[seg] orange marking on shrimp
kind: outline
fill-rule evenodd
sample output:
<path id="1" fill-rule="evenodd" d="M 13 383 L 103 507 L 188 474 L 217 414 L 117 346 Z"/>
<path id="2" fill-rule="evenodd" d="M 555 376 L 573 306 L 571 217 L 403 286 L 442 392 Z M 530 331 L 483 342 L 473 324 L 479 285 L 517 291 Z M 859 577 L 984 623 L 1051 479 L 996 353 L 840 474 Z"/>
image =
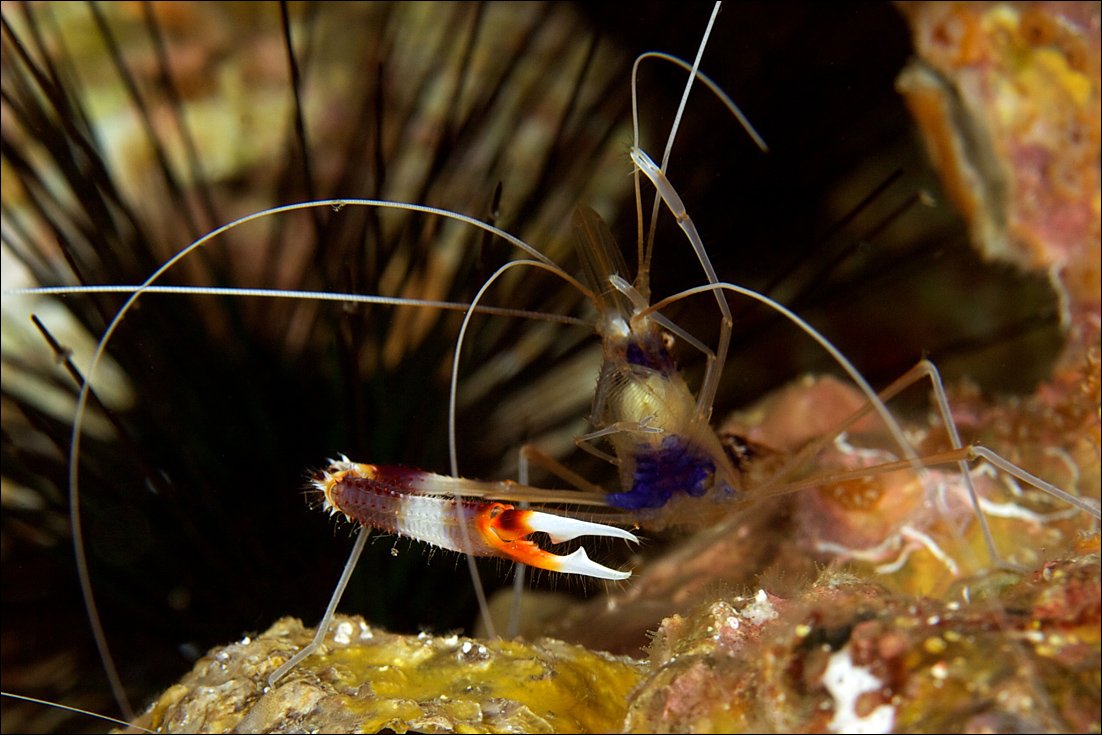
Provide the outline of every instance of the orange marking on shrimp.
<path id="1" fill-rule="evenodd" d="M 506 503 L 475 500 L 454 496 L 457 479 L 410 468 L 361 464 L 343 460 L 333 462 L 314 483 L 325 495 L 327 508 L 362 524 L 382 531 L 423 541 L 439 547 L 475 556 L 494 556 L 548 570 L 614 580 L 627 579 L 631 573 L 612 569 L 592 561 L 582 547 L 565 556 L 551 553 L 527 538 L 533 532 L 546 532 L 554 544 L 585 535 L 615 537 L 637 542 L 636 536 L 619 528 L 544 512 L 519 509 Z M 517 490 L 517 484 L 503 481 L 474 483 L 491 494 L 495 489 L 503 494 Z M 475 481 L 458 480 L 468 486 Z"/>

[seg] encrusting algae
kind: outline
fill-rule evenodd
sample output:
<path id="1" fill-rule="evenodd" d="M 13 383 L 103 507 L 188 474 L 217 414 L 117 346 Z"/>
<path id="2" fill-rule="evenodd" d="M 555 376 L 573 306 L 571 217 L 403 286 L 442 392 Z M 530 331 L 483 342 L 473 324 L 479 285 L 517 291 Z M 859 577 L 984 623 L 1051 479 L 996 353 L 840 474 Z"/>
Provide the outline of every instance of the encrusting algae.
<path id="1" fill-rule="evenodd" d="M 458 636 L 392 635 L 370 627 L 360 617 L 338 616 L 322 653 L 309 658 L 272 689 L 266 677 L 314 633 L 287 617 L 258 637 L 211 650 L 179 683 L 169 688 L 134 725 L 162 732 L 376 732 L 382 730 L 432 732 L 753 732 L 1098 731 L 1100 726 L 1100 615 L 1102 595 L 1096 535 L 1093 550 L 1069 561 L 1051 562 L 1030 575 L 993 574 L 970 583 L 971 604 L 889 594 L 882 586 L 842 573 L 828 571 L 799 595 L 785 599 L 762 591 L 750 596 L 726 596 L 664 620 L 643 660 L 597 652 L 545 637 L 534 642 L 476 640 Z"/>
<path id="2" fill-rule="evenodd" d="M 995 574 L 972 586 L 974 596 L 986 586 L 1002 590 L 996 599 L 963 604 L 885 594 L 884 588 L 845 574 L 826 572 L 798 598 L 782 599 L 760 591 L 757 596 L 714 601 L 685 616 L 665 619 L 650 649 L 652 672 L 632 697 L 624 727 L 631 732 L 977 732 L 1099 731 L 1099 570 L 1097 553 L 1071 561 L 1052 563 L 1024 578 Z"/>
<path id="3" fill-rule="evenodd" d="M 370 626 L 360 617 L 337 616 L 322 652 L 307 659 L 271 689 L 266 679 L 289 655 L 309 642 L 314 633 L 292 618 L 283 618 L 260 636 L 211 650 L 182 680 L 165 691 L 134 725 L 164 732 L 375 732 L 386 729 L 398 732 L 605 732 L 620 729 L 627 697 L 643 676 L 645 664 L 627 657 L 618 657 L 550 639 L 532 642 L 484 641 L 458 636 L 394 635 Z"/>

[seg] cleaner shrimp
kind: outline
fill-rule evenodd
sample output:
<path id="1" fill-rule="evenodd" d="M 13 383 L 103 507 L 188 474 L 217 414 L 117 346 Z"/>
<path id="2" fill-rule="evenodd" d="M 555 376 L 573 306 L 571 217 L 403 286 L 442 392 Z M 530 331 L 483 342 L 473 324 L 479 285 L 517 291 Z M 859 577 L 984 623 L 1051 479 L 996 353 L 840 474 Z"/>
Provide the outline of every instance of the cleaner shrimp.
<path id="1" fill-rule="evenodd" d="M 249 380 L 278 383 L 278 388 L 273 387 L 271 403 L 281 402 L 293 405 L 292 413 L 299 412 L 301 416 L 291 423 L 308 424 L 313 427 L 324 426 L 326 420 L 316 418 L 309 422 L 301 418 L 309 415 L 306 404 L 327 406 L 330 419 L 336 412 L 338 423 L 351 425 L 358 423 L 361 419 L 349 420 L 340 414 L 346 411 L 350 413 L 362 412 L 361 408 L 350 408 L 358 403 L 372 406 L 372 419 L 379 424 L 388 425 L 400 424 L 398 413 L 418 413 L 433 410 L 424 406 L 432 401 L 422 399 L 416 388 L 426 383 L 438 380 L 439 371 L 414 368 L 414 362 L 402 362 L 403 370 L 407 373 L 398 380 L 392 380 L 388 385 L 385 379 L 365 389 L 354 389 L 350 394 L 334 394 L 330 392 L 316 393 L 306 398 L 307 391 L 315 390 L 318 383 L 308 383 L 287 373 L 281 376 L 279 380 L 265 376 L 260 367 L 270 368 L 275 362 L 271 348 L 264 352 L 254 361 L 237 362 L 232 345 L 223 347 L 227 350 L 227 356 L 235 368 L 232 372 L 244 373 L 251 376 Z M 258 484 L 267 484 L 281 487 L 296 486 L 301 482 L 302 467 L 316 466 L 319 457 L 332 453 L 336 447 L 342 449 L 357 457 L 364 457 L 376 462 L 404 462 L 419 466 L 433 466 L 433 462 L 427 458 L 433 453 L 427 448 L 414 454 L 397 451 L 393 447 L 400 445 L 417 444 L 408 439 L 392 438 L 378 440 L 382 446 L 368 446 L 366 442 L 358 440 L 349 441 L 346 437 L 325 436 L 324 441 L 306 441 L 299 430 L 294 436 L 279 439 L 282 447 L 297 443 L 302 446 L 280 464 L 292 465 L 298 468 L 289 470 L 294 481 L 257 479 Z M 298 594 L 292 599 L 282 593 L 277 593 L 283 607 L 274 608 L 284 613 L 290 611 L 308 619 L 316 617 L 318 600 L 324 598 L 325 593 L 318 590 L 328 584 L 330 580 L 335 577 L 334 566 L 338 562 L 334 560 L 326 561 L 326 573 L 320 573 L 317 561 L 312 562 L 313 567 L 298 574 L 285 572 L 296 567 L 294 562 L 287 561 L 282 558 L 285 554 L 282 550 L 265 547 L 259 548 L 253 547 L 245 560 L 238 558 L 233 562 L 238 571 L 227 576 L 236 584 L 248 579 L 250 573 L 267 560 L 284 571 L 284 576 L 292 576 L 296 579 L 306 581 L 325 576 L 325 581 L 318 580 L 316 587 L 303 588 L 299 586 Z M 378 597 L 391 601 L 403 595 L 401 588 L 395 588 L 389 580 L 395 573 L 393 568 L 400 565 L 415 568 L 418 575 L 439 577 L 456 575 L 455 566 L 437 563 L 428 566 L 427 570 L 419 554 L 401 554 L 398 559 L 391 558 L 388 549 L 382 549 L 385 553 L 374 562 L 368 562 L 369 573 L 383 589 L 390 587 Z M 207 465 L 204 461 L 204 466 L 223 465 L 225 469 L 218 471 L 226 476 L 224 488 L 239 487 L 243 484 L 252 484 L 251 473 L 260 472 L 256 467 L 257 463 L 255 455 L 243 452 L 238 454 L 233 450 L 224 448 L 238 446 L 233 442 L 224 442 L 211 437 L 203 437 L 203 443 L 207 445 L 199 454 L 213 453 L 221 456 L 220 461 Z M 352 355 L 352 360 L 338 361 L 341 370 L 351 374 L 358 372 L 361 368 L 357 361 L 378 365 L 385 365 L 388 360 L 395 361 L 394 354 L 400 355 L 405 351 L 412 353 L 432 351 L 429 347 L 418 346 L 417 340 L 399 335 L 387 340 L 376 339 L 372 348 L 374 355 Z M 237 502 L 241 507 L 236 508 L 235 514 L 264 513 L 251 522 L 257 525 L 273 525 L 277 523 L 283 526 L 283 534 L 287 533 L 286 528 L 291 527 L 300 529 L 294 532 L 305 543 L 311 545 L 316 544 L 319 537 L 325 544 L 317 544 L 326 546 L 325 555 L 338 556 L 332 550 L 332 544 L 320 522 L 307 520 L 304 525 L 301 521 L 289 527 L 286 521 L 264 520 L 268 510 L 263 508 L 264 503 L 254 499 L 250 500 L 243 498 Z M 210 517 L 204 517 L 201 523 L 208 524 L 207 529 L 200 534 L 194 525 L 200 522 L 197 515 L 191 518 L 183 517 L 184 525 L 192 527 L 183 529 L 190 540 L 183 548 L 193 550 L 195 554 L 209 557 L 218 555 L 213 547 L 209 547 L 210 539 L 219 539 L 233 534 L 232 526 L 224 525 L 227 521 L 219 518 L 220 513 L 215 513 Z M 149 460 L 142 458 L 141 463 L 159 469 L 139 472 L 135 476 L 142 478 L 147 487 L 146 493 L 152 496 L 175 496 L 179 491 L 179 485 L 192 479 L 189 472 L 188 480 L 184 480 L 178 469 L 167 469 L 169 464 L 157 459 Z M 551 352 L 540 357 L 544 362 L 551 362 L 576 369 L 578 364 L 584 363 L 589 372 L 589 381 L 597 373 L 591 354 L 587 356 L 578 345 L 582 342 L 586 335 L 573 336 L 569 330 Z M 214 641 L 227 638 L 252 625 L 264 625 L 269 621 L 258 617 L 256 612 L 239 611 L 228 615 L 237 619 L 233 624 L 234 633 L 220 633 L 218 637 L 210 639 L 200 639 L 192 633 L 177 640 L 197 641 L 190 645 L 194 652 L 201 651 L 203 647 Z M 191 372 L 199 391 L 214 391 L 217 386 L 234 385 L 241 385 L 240 374 L 237 380 L 229 380 L 230 366 L 223 370 L 217 366 L 205 365 L 200 371 L 193 368 Z M 307 354 L 305 346 L 311 341 L 303 337 L 305 325 L 310 323 L 308 316 L 290 310 L 286 315 L 285 323 L 289 324 L 286 335 L 286 345 L 299 350 L 299 354 Z M 481 345 L 468 345 L 464 349 L 472 354 L 493 356 L 495 347 L 514 338 L 517 333 L 507 326 L 490 326 L 483 329 L 484 332 L 498 330 L 498 335 L 487 334 L 479 336 L 486 341 Z M 210 328 L 213 332 L 233 333 L 235 320 L 249 321 L 251 317 L 255 322 L 256 314 L 249 315 L 252 308 L 246 301 L 243 306 L 229 307 L 234 311 L 221 317 L 205 315 L 199 318 L 211 321 Z M 182 582 L 166 595 L 169 609 L 189 610 L 194 609 L 198 602 L 187 597 L 197 595 L 196 588 L 189 582 Z M 437 332 L 454 332 L 458 321 L 435 317 L 419 323 L 416 321 L 421 317 L 401 316 L 402 310 L 396 310 L 396 319 L 409 319 L 414 328 L 431 335 Z M 558 421 L 557 429 L 542 440 L 537 437 L 535 443 L 541 447 L 555 447 L 557 442 L 561 445 L 563 435 L 572 443 L 572 437 L 584 433 L 584 430 L 579 430 L 577 420 L 571 423 Z M 561 295 L 561 291 L 555 290 L 556 295 L 543 304 L 533 304 L 534 309 L 559 313 L 571 313 L 574 303 L 578 300 L 576 295 Z M 479 385 L 480 378 L 493 387 L 493 380 L 475 374 L 464 388 L 471 397 L 467 399 L 470 405 L 476 405 L 479 392 L 487 390 Z M 354 332 L 359 331 L 360 336 L 371 329 L 361 315 L 353 309 L 344 328 Z M 272 498 L 270 502 L 283 503 L 293 507 L 293 511 L 297 516 L 302 517 L 302 507 L 298 495 L 292 492 L 286 492 L 280 497 Z M 370 393 L 373 391 L 377 393 L 400 394 L 404 396 L 403 401 L 413 400 L 422 402 L 404 406 L 400 410 L 395 406 L 393 401 L 381 400 L 381 396 L 365 397 L 364 392 Z M 491 414 L 474 414 L 467 419 L 469 427 L 491 423 L 496 427 L 496 422 L 501 413 Z M 441 445 L 441 432 L 423 428 L 409 429 L 411 436 L 426 437 L 428 442 Z M 540 360 L 533 360 L 527 363 L 522 362 L 515 372 L 525 380 L 530 381 L 538 374 L 537 369 L 533 364 Z M 251 592 L 238 592 L 237 600 L 232 603 L 236 605 L 243 599 L 259 597 L 268 594 L 270 585 L 259 583 L 258 589 Z M 900 373 L 899 365 L 891 364 L 879 368 L 875 373 L 874 383 L 881 385 L 885 383 L 885 376 L 891 372 Z M 612 162 L 611 167 L 619 172 L 616 177 L 618 185 L 623 185 L 623 173 L 627 170 L 623 158 L 623 147 L 622 142 L 618 153 L 619 159 Z M 297 235 L 310 230 L 311 224 L 310 219 L 304 219 L 293 224 L 281 225 Z M 163 413 L 159 412 L 161 421 L 167 422 L 174 416 L 180 416 L 181 421 L 188 420 L 186 416 L 179 413 L 179 406 L 166 406 Z M 155 309 L 154 303 L 163 300 L 167 302 L 176 297 L 153 297 L 142 300 L 142 311 L 151 312 Z M 673 293 L 684 285 L 666 281 L 656 286 L 655 291 L 659 293 Z M 361 599 L 350 599 L 344 604 L 351 609 L 364 610 L 370 608 L 371 602 Z M 218 268 L 226 268 L 227 262 L 218 263 L 218 260 L 229 257 L 212 252 L 210 270 L 216 273 L 220 272 Z M 670 228 L 670 232 L 664 231 L 660 237 L 664 238 L 663 242 L 670 242 L 682 236 L 676 228 Z M 717 270 L 721 273 L 730 273 L 739 272 L 739 268 L 732 266 L 727 262 L 717 263 Z M 429 417 L 428 426 L 439 425 L 443 422 L 441 411 L 437 410 Z M 203 491 L 216 495 L 229 493 L 227 490 L 217 490 L 218 484 L 212 481 L 208 484 L 201 485 L 212 489 Z M 687 201 L 692 201 L 693 193 L 699 190 L 690 185 L 689 187 L 681 187 L 681 193 Z M 368 217 L 370 227 L 383 228 L 387 226 L 381 218 Z M 515 294 L 517 290 L 508 290 L 508 284 L 500 284 L 506 288 L 505 302 L 520 300 L 519 296 L 511 297 L 507 294 Z M 176 317 L 163 323 L 178 325 L 184 330 L 188 328 L 186 322 Z M 525 427 L 517 434 L 529 434 L 539 431 L 539 427 Z M 248 567 L 237 565 L 246 560 L 255 561 L 247 573 L 239 571 Z M 700 228 L 707 232 L 715 232 L 718 228 L 714 225 L 702 224 Z M 338 213 L 341 217 L 353 217 L 351 206 Z M 429 589 L 433 589 L 432 585 L 440 583 L 439 579 L 431 580 L 421 583 Z M 229 599 L 233 596 L 223 593 L 216 596 L 220 604 Z M 186 355 L 174 354 L 169 357 L 187 363 Z M 521 443 L 518 438 L 511 438 L 501 444 L 514 445 Z M 344 284 L 345 288 L 340 290 L 358 289 L 362 284 Z M 693 48 L 691 46 L 686 50 L 679 51 L 683 56 L 691 57 Z M 268 432 L 263 421 L 258 421 L 256 425 L 261 427 L 253 430 Z M 728 395 L 730 390 L 721 385 L 717 390 L 721 395 Z M 116 549 L 102 552 L 109 557 L 111 553 L 118 554 L 123 553 L 123 550 Z M 439 571 L 440 567 L 445 567 L 443 575 L 431 575 L 434 567 Z M 574 194 L 568 208 L 572 208 L 573 201 L 580 199 L 584 201 L 585 197 Z M 116 472 L 110 472 L 108 466 L 99 469 L 108 476 L 114 476 Z M 508 181 L 502 198 L 507 201 L 510 193 Z M 783 150 L 783 143 L 774 140 L 774 150 Z M 426 229 L 436 227 L 436 225 L 419 224 L 411 226 Z M 543 243 L 540 239 L 526 234 L 525 240 Z M 728 88 L 741 89 L 739 82 L 725 84 Z M 473 296 L 473 291 L 468 291 L 458 300 L 469 299 Z M 135 526 L 140 535 L 142 522 L 139 515 L 139 522 L 129 524 Z M 278 279 L 280 275 L 274 268 L 267 276 Z M 700 279 L 694 272 L 689 283 L 699 283 Z M 478 446 L 466 448 L 464 452 L 479 452 Z M 467 460 L 465 457 L 463 470 L 465 475 L 473 471 L 466 467 Z M 492 454 L 499 450 L 492 448 L 480 452 L 484 454 Z M 664 274 L 660 273 L 661 269 L 656 269 L 655 280 L 659 280 Z M 225 560 L 217 563 L 210 559 L 213 568 L 218 568 L 218 564 L 226 564 Z M 699 27 L 685 31 L 691 34 L 699 34 Z M 423 282 L 432 282 L 433 273 L 424 277 Z M 560 253 L 553 257 L 557 260 L 565 260 L 566 256 Z M 514 359 L 519 351 L 515 350 L 506 355 Z M 560 406 L 551 409 L 560 413 L 567 412 Z M 694 220 L 701 221 L 696 215 L 697 210 L 694 203 L 693 210 Z M 494 325 L 507 324 L 506 320 L 495 320 Z M 116 501 L 115 506 L 126 509 L 126 504 Z M 562 215 L 562 206 L 557 219 L 570 220 Z M 271 558 L 270 553 L 278 554 L 280 558 L 276 561 Z M 67 339 L 62 338 L 63 347 L 70 347 Z M 254 405 L 247 407 L 250 412 L 256 412 L 257 407 Z M 443 627 L 451 627 L 454 623 L 437 623 Z M 407 340 L 408 344 L 395 347 L 394 344 Z M 726 373 L 720 377 L 728 383 L 730 379 Z M 379 280 L 384 281 L 388 273 L 381 273 Z M 913 358 L 897 358 L 903 361 L 913 362 Z M 300 386 L 296 389 L 288 390 L 287 385 Z M 461 427 L 460 432 L 466 436 L 469 432 Z M 417 257 L 428 257 L 427 253 L 421 252 Z M 291 252 L 288 260 L 294 260 L 295 253 Z M 137 327 L 132 327 L 139 336 L 141 330 Z M 747 257 L 743 253 L 738 259 L 744 261 Z M 204 426 L 204 422 L 196 422 L 192 425 Z M 553 448 L 552 453 L 557 455 L 561 451 Z M 438 586 L 432 597 L 439 596 Z M 730 123 L 726 122 L 726 131 L 731 129 Z M 190 444 L 185 454 L 193 451 Z M 449 205 L 456 209 L 463 209 L 458 205 Z M 499 339 L 496 343 L 490 340 L 495 336 Z M 301 157 L 301 150 L 292 155 Z M 149 317 L 155 324 L 158 317 Z M 105 396 L 104 400 L 110 402 L 112 398 Z M 205 325 L 208 321 L 201 321 L 196 323 Z M 247 422 L 243 422 L 237 426 L 244 427 Z M 103 519 L 97 519 L 97 524 L 103 523 Z M 478 468 L 477 463 L 472 463 L 472 467 Z M 313 540 L 306 538 L 311 535 L 315 536 Z M 484 198 L 488 201 L 492 198 L 488 195 Z M 676 244 L 680 247 L 684 244 L 680 241 Z M 235 431 L 247 431 L 247 429 L 241 428 Z M 394 334 L 404 331 L 395 329 Z M 690 135 L 700 132 L 698 128 Z M 693 94 L 703 97 L 698 91 Z M 571 330 L 581 333 L 586 330 Z M 429 339 L 419 344 L 426 345 Z M 141 279 L 130 279 L 131 283 Z M 105 535 L 110 537 L 111 533 L 107 531 Z M 484 280 L 484 275 L 476 281 Z M 209 540 L 204 540 L 203 536 L 208 536 Z M 400 544 L 396 549 L 404 549 Z M 9 587 L 5 582 L 5 592 Z M 158 526 L 166 521 L 157 522 Z M 653 44 L 665 47 L 665 44 Z M 743 262 L 739 267 L 747 265 Z M 124 470 L 117 474 L 125 474 Z M 699 267 L 694 265 L 694 271 Z M 199 314 L 205 314 L 200 309 Z M 300 362 L 296 367 L 302 367 Z M 269 433 L 269 439 L 274 439 Z M 354 590 L 358 585 L 352 585 Z M 389 172 L 392 177 L 396 174 Z M 419 624 L 414 620 L 413 625 Z M 668 246 L 662 244 L 663 249 Z M 378 619 L 385 620 L 385 616 Z M 486 257 L 495 257 L 491 254 Z M 847 345 L 846 352 L 850 351 Z M 122 634 L 119 630 L 116 635 Z M 748 145 L 744 151 L 749 150 Z M 531 277 L 526 274 L 526 279 Z M 492 191 L 492 185 L 488 191 Z M 282 285 L 284 281 L 278 281 Z M 376 315 L 379 311 L 373 311 Z M 152 326 L 146 328 L 152 330 Z M 110 500 L 106 501 L 110 506 Z M 132 514 L 131 519 L 136 518 Z M 144 523 L 150 523 L 147 519 Z M 495 369 L 499 366 L 494 364 Z M 726 399 L 725 404 L 730 402 Z M 309 527 L 312 523 L 314 528 Z M 576 400 L 574 406 L 578 405 Z"/>

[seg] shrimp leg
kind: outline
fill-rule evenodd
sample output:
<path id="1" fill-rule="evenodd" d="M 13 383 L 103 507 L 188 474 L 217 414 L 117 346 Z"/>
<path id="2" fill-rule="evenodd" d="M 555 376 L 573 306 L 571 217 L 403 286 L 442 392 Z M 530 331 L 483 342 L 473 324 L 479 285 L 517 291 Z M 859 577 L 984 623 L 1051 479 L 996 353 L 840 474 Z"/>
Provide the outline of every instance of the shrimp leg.
<path id="1" fill-rule="evenodd" d="M 405 536 L 473 556 L 493 556 L 548 570 L 616 581 L 627 579 L 632 573 L 612 569 L 591 560 L 583 547 L 563 556 L 546 551 L 527 538 L 534 532 L 545 532 L 554 544 L 589 535 L 621 538 L 638 543 L 638 539 L 630 532 L 611 526 L 538 511 L 517 508 L 508 503 L 474 500 L 461 496 L 464 489 L 489 497 L 516 496 L 528 488 L 511 482 L 480 482 L 429 473 L 411 468 L 362 464 L 343 459 L 332 463 L 313 483 L 325 496 L 325 509 L 384 532 Z M 362 530 L 313 640 L 273 672 L 268 681 L 271 686 L 320 646 L 368 536 Z"/>
<path id="2" fill-rule="evenodd" d="M 885 403 L 909 387 L 925 379 L 930 379 L 935 405 L 953 451 L 920 458 L 925 466 L 954 463 L 958 465 L 963 483 L 980 524 L 990 560 L 997 566 L 1007 566 L 997 549 L 969 472 L 968 463 L 982 459 L 1006 473 L 1069 505 L 1098 519 L 1102 517 L 1096 499 L 1070 494 L 1021 468 L 988 448 L 962 442 L 954 420 L 940 372 L 930 360 L 922 360 L 876 396 Z M 782 481 L 797 467 L 875 408 L 871 401 L 835 427 L 821 439 L 806 446 L 797 453 L 758 491 L 764 495 Z M 887 472 L 894 468 L 890 465 L 880 469 Z M 910 462 L 900 462 L 900 466 L 905 467 Z"/>

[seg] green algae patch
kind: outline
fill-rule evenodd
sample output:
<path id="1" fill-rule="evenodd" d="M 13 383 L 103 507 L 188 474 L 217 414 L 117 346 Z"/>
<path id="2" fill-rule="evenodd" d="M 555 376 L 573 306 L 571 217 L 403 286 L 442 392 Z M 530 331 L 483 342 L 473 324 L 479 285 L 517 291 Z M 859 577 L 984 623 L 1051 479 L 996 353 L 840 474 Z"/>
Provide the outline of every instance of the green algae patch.
<path id="1" fill-rule="evenodd" d="M 396 635 L 376 630 L 357 617 L 337 616 L 322 649 L 270 688 L 266 677 L 314 635 L 296 620 L 283 618 L 261 636 L 212 650 L 177 684 L 170 688 L 135 724 L 166 732 L 303 732 L 375 732 L 386 729 L 398 732 L 611 732 L 622 728 L 630 692 L 642 678 L 645 664 L 627 657 L 615 656 L 546 638 L 531 642 L 478 640 L 458 636 Z"/>

